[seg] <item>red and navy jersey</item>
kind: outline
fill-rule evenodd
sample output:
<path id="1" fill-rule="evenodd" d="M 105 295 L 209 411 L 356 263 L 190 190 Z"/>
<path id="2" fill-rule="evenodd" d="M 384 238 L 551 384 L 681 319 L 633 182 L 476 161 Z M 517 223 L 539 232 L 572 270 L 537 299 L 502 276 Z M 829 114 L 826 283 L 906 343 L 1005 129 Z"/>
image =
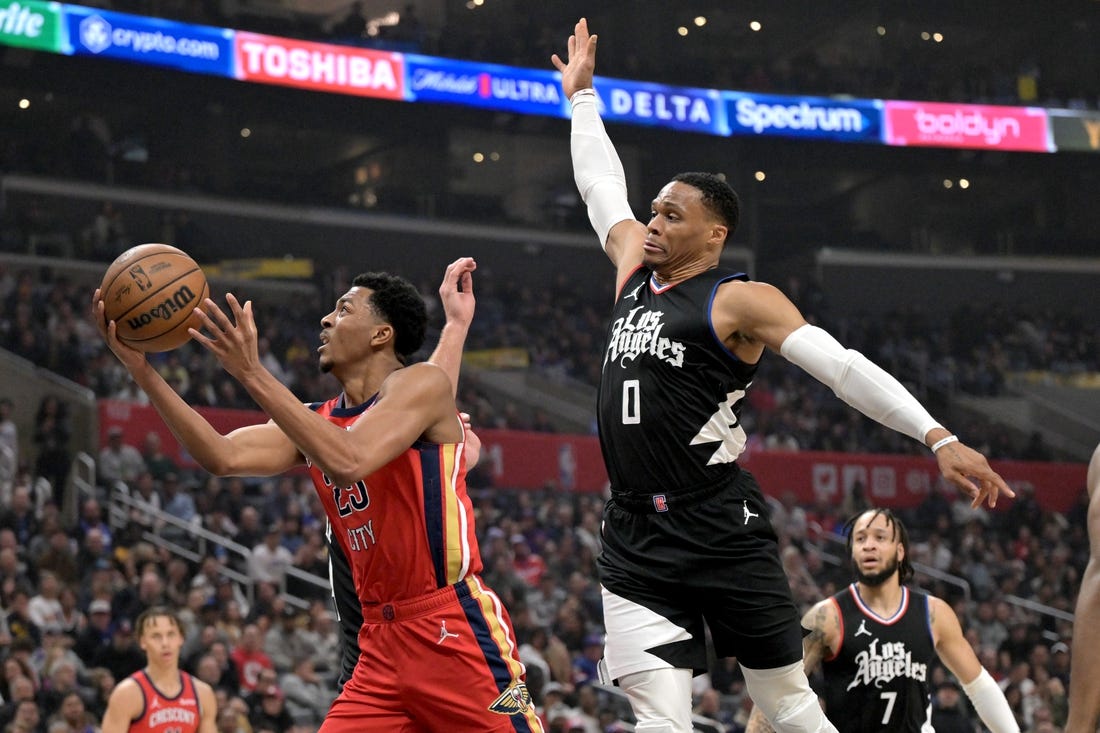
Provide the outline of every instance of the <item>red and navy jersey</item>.
<path id="1" fill-rule="evenodd" d="M 936 656 L 931 627 L 928 595 L 902 586 L 902 600 L 896 612 L 888 618 L 880 617 L 864 603 L 855 583 L 831 597 L 837 608 L 841 623 L 841 644 L 835 655 L 824 660 L 826 714 L 841 733 L 863 733 L 873 731 L 884 733 L 931 733 L 931 714 L 929 669 Z"/>
<path id="2" fill-rule="evenodd" d="M 143 669 L 129 676 L 140 686 L 144 702 L 141 714 L 132 721 L 129 729 L 130 733 L 196 733 L 199 729 L 202 715 L 201 704 L 190 674 L 180 671 L 180 692 L 171 698 L 159 691 Z"/>
<path id="3" fill-rule="evenodd" d="M 414 598 L 457 583 L 483 569 L 474 529 L 473 508 L 466 491 L 464 443 L 432 443 L 419 440 L 392 462 L 350 486 L 335 486 L 316 465 L 308 464 L 310 473 L 330 521 L 332 537 L 346 560 L 360 604 L 374 604 Z M 346 407 L 341 396 L 310 407 L 334 424 L 347 429 L 374 404 L 375 397 L 361 405 Z"/>

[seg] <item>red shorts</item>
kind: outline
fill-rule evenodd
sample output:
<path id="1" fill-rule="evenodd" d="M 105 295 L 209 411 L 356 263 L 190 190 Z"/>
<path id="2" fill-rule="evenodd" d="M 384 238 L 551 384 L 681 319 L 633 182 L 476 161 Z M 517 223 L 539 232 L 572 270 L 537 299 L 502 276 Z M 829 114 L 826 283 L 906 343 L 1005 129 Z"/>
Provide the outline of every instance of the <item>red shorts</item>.
<path id="1" fill-rule="evenodd" d="M 361 655 L 353 675 L 333 704 L 318 733 L 364 733 L 492 732 L 542 733 L 542 727 L 524 683 L 525 673 L 519 658 L 511 622 L 499 598 L 474 576 L 457 584 L 415 599 L 364 608 L 364 623 L 359 636 Z"/>

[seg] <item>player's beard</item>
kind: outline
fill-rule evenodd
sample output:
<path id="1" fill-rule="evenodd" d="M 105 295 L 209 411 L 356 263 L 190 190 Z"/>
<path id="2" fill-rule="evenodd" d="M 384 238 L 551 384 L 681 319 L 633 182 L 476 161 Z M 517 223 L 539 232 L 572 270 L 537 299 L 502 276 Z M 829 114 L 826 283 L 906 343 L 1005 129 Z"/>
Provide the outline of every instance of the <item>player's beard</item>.
<path id="1" fill-rule="evenodd" d="M 861 570 L 857 564 L 856 571 L 859 582 L 865 585 L 873 587 L 877 587 L 882 585 L 898 572 L 899 562 L 896 551 L 894 556 L 879 572 L 866 573 Z"/>

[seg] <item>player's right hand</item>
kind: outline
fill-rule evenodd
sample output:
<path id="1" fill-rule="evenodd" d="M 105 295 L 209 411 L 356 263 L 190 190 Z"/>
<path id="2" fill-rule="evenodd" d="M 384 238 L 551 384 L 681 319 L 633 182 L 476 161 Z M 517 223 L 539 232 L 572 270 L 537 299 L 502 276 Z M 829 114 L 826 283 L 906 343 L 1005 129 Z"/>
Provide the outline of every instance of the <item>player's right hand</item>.
<path id="1" fill-rule="evenodd" d="M 147 363 L 145 353 L 129 346 L 118 339 L 115 321 L 107 321 L 105 313 L 105 305 L 101 297 L 101 290 L 96 287 L 92 300 L 92 319 L 101 336 L 122 364 L 131 372 Z"/>
<path id="2" fill-rule="evenodd" d="M 568 62 L 564 62 L 557 54 L 552 54 L 551 61 L 562 75 L 561 85 L 567 99 L 580 89 L 592 88 L 595 65 L 596 49 L 598 36 L 589 34 L 586 18 L 580 18 L 575 27 L 574 34 L 569 37 L 567 45 Z"/>

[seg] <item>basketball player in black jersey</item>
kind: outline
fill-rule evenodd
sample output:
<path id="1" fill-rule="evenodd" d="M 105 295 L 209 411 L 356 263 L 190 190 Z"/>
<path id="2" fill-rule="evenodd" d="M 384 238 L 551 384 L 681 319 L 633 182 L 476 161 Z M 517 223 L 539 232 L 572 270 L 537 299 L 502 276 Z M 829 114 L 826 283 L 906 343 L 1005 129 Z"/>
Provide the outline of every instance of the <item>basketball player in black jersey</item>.
<path id="1" fill-rule="evenodd" d="M 872 509 L 859 514 L 848 523 L 848 549 L 858 580 L 831 597 L 817 603 L 803 616 L 802 625 L 809 632 L 804 641 L 804 666 L 808 675 L 820 664 L 825 678 L 825 713 L 842 733 L 900 732 L 931 733 L 931 666 L 937 657 L 960 682 L 986 727 L 993 733 L 1018 733 L 1019 727 L 1000 687 L 982 666 L 963 633 L 955 611 L 945 601 L 903 585 L 913 576 L 906 528 L 888 509 Z M 746 733 L 769 733 L 772 729 L 758 709 L 752 711 Z"/>
<path id="2" fill-rule="evenodd" d="M 1090 462 L 1086 480 L 1089 499 L 1087 526 L 1090 545 L 1090 557 L 1082 578 L 1075 607 L 1069 697 L 1069 713 L 1064 733 L 1095 733 L 1100 723 L 1100 656 L 1097 652 L 1100 647 L 1100 446 L 1096 446 Z"/>
<path id="3" fill-rule="evenodd" d="M 475 300 L 470 273 L 477 266 L 468 258 L 461 258 L 450 265 L 445 272 L 439 291 L 446 318 L 438 343 L 429 360 L 443 369 L 451 380 L 452 392 L 457 392 L 464 343 L 475 311 Z M 329 571 L 332 596 L 337 617 L 341 650 L 340 668 L 336 687 L 340 692 L 354 670 L 359 658 L 359 633 L 363 623 L 362 611 L 348 562 L 339 545 L 332 536 L 330 524 L 326 521 L 325 537 L 329 553 Z M 461 413 L 466 433 L 466 449 L 467 465 L 471 468 L 477 463 L 480 452 L 480 440 L 471 428 L 468 414 Z M 459 274 L 463 271 L 462 290 L 459 289 Z"/>
<path id="4" fill-rule="evenodd" d="M 611 498 L 605 509 L 599 565 L 606 630 L 604 673 L 627 693 L 638 721 L 637 733 L 690 733 L 691 677 L 706 668 L 704 625 L 709 627 L 718 656 L 737 656 L 751 697 L 779 730 L 806 733 L 834 729 L 825 718 L 803 670 L 800 620 L 778 557 L 776 541 L 757 482 L 735 462 L 748 440 L 738 418 L 743 398 L 766 347 L 776 351 L 833 389 L 844 400 L 868 416 L 931 447 L 943 475 L 971 497 L 975 505 L 1013 493 L 982 456 L 940 426 L 898 381 L 855 351 L 846 350 L 824 330 L 808 325 L 794 305 L 776 288 L 718 267 L 722 249 L 739 223 L 737 194 L 719 177 L 703 173 L 678 174 L 653 200 L 648 225 L 637 222 L 630 207 L 622 165 L 599 117 L 593 80 L 597 42 L 582 18 L 568 42 L 568 62 L 552 57 L 572 107 L 571 149 L 575 178 L 595 230 L 616 271 L 615 299 L 598 396 L 599 437 L 611 483 Z"/>

